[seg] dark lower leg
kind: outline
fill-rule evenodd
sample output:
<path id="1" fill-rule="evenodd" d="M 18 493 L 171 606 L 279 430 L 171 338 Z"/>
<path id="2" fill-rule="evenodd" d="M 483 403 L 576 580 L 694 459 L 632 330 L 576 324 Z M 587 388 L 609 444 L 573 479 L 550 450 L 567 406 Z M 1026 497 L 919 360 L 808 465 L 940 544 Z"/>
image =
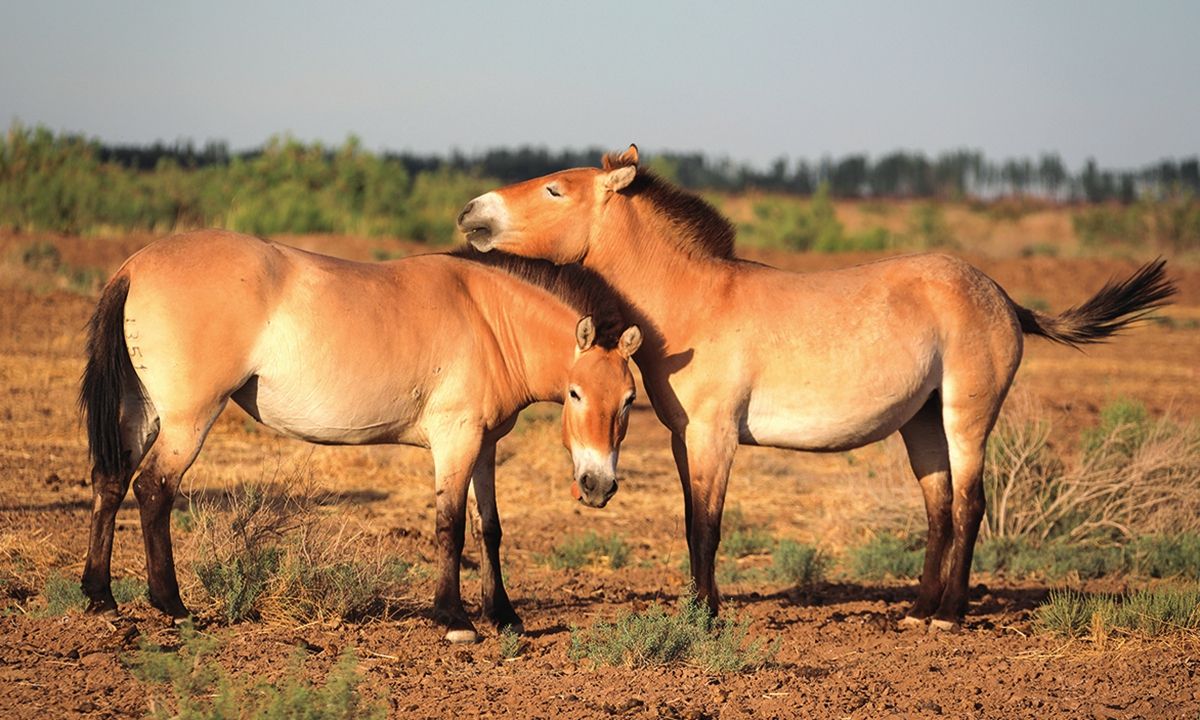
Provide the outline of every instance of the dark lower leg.
<path id="1" fill-rule="evenodd" d="M 985 502 L 982 483 L 976 482 L 962 495 L 956 494 L 953 512 L 954 540 L 947 565 L 946 587 L 937 611 L 934 619 L 956 623 L 962 620 L 967 607 L 969 578 L 975 545 L 985 507 Z"/>
<path id="2" fill-rule="evenodd" d="M 124 473 L 119 477 L 106 477 L 93 471 L 92 479 L 93 493 L 93 506 L 87 556 L 81 582 L 82 591 L 88 599 L 87 613 L 97 613 L 115 610 L 117 606 L 111 591 L 111 557 L 116 515 L 128 489 L 129 475 Z"/>
<path id="3" fill-rule="evenodd" d="M 485 518 L 483 529 L 483 537 L 484 551 L 481 557 L 482 597 L 484 614 L 497 627 L 501 629 L 513 627 L 518 628 L 522 626 L 521 620 L 512 605 L 504 586 L 500 564 L 500 548 L 502 533 L 498 518 L 492 526 Z"/>
<path id="4" fill-rule="evenodd" d="M 439 491 L 437 523 L 437 535 L 439 548 L 441 555 L 441 572 L 434 600 L 434 616 L 437 621 L 447 626 L 451 630 L 474 630 L 463 605 L 460 592 L 460 563 L 464 540 L 465 522 L 465 503 L 460 501 L 456 509 L 443 502 L 442 493 Z"/>
<path id="5" fill-rule="evenodd" d="M 179 480 L 178 474 L 165 473 L 152 463 L 138 475 L 134 483 L 134 491 L 139 502 L 142 528 L 146 554 L 149 597 L 152 605 L 163 612 L 177 618 L 186 617 L 188 612 L 181 599 L 175 570 L 170 532 L 170 516 Z"/>

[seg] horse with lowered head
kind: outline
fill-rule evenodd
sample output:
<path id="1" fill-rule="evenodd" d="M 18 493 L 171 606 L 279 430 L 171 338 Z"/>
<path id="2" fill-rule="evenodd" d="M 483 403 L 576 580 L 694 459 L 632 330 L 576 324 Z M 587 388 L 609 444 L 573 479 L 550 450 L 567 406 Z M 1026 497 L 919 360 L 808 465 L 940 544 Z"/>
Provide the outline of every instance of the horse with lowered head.
<path id="1" fill-rule="evenodd" d="M 469 485 L 475 488 L 485 550 L 481 563 L 484 614 L 499 627 L 523 627 L 504 590 L 499 561 L 501 531 L 494 491 L 495 443 L 513 428 L 519 411 L 533 401 L 563 402 L 563 440 L 574 461 L 574 496 L 587 505 L 602 507 L 617 489 L 616 464 L 635 388 L 627 363 L 642 341 L 638 327 L 627 326 L 607 286 L 590 271 L 511 256 L 486 257 L 470 250 L 369 264 L 346 261 L 228 232 L 202 231 L 161 240 L 132 255 L 107 284 L 91 322 L 81 394 L 93 464 L 94 508 L 82 585 L 92 612 L 114 610 L 110 568 L 115 516 L 131 482 L 140 507 L 151 604 L 174 617 L 186 616 L 174 568 L 169 519 L 180 481 L 196 457 L 215 420 L 230 398 L 263 424 L 296 438 L 323 444 L 400 443 L 430 448 L 434 458 L 440 571 L 433 612 L 453 642 L 473 641 L 478 637 L 461 601 L 459 575 Z"/>

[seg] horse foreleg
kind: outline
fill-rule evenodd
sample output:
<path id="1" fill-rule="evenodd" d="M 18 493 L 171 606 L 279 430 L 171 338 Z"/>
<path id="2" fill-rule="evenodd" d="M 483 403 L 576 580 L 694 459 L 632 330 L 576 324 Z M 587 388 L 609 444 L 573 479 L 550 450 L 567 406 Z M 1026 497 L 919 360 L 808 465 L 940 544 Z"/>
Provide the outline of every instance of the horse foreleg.
<path id="1" fill-rule="evenodd" d="M 684 532 L 688 545 L 690 557 L 691 551 L 692 514 L 691 495 L 691 483 L 688 464 L 687 451 L 687 445 L 682 435 L 673 433 L 671 439 L 672 451 L 681 484 L 683 498 L 684 518 Z"/>
<path id="2" fill-rule="evenodd" d="M 714 616 L 719 611 L 720 599 L 715 577 L 715 561 L 720 539 L 721 520 L 731 465 L 737 446 L 736 433 L 715 431 L 700 432 L 689 426 L 686 442 L 688 481 L 690 492 L 690 513 L 688 540 L 692 574 L 697 600 L 707 603 Z"/>
<path id="3" fill-rule="evenodd" d="M 446 640 L 453 643 L 468 643 L 477 641 L 478 635 L 463 606 L 460 589 L 460 564 L 463 547 L 466 516 L 466 500 L 471 477 L 481 452 L 480 436 L 470 437 L 444 438 L 432 447 L 436 477 L 436 531 L 441 559 L 441 571 L 434 601 L 434 616 L 437 621 L 447 626 Z"/>
<path id="4" fill-rule="evenodd" d="M 523 624 L 512 605 L 504 587 L 500 561 L 500 548 L 502 537 L 501 524 L 496 503 L 495 482 L 495 442 L 484 443 L 471 478 L 480 524 L 479 531 L 482 547 L 480 566 L 481 574 L 483 612 L 499 630 L 510 629 L 519 633 L 523 632 Z"/>
<path id="5" fill-rule="evenodd" d="M 948 449 L 941 416 L 941 402 L 935 394 L 925 405 L 900 431 L 907 449 L 911 468 L 921 488 L 927 513 L 928 529 L 923 571 L 921 577 L 918 598 L 905 617 L 904 624 L 923 624 L 937 609 L 944 593 L 947 552 L 952 539 L 952 494 Z"/>

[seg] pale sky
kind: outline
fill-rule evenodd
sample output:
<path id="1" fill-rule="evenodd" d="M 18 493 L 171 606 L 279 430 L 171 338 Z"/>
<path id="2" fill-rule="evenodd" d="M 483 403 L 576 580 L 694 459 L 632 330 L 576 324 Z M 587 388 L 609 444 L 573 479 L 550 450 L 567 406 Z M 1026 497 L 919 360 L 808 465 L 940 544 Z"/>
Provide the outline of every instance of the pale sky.
<path id="1" fill-rule="evenodd" d="M 355 132 L 369 149 L 444 153 L 529 144 L 555 149 L 597 146 L 616 149 L 635 141 L 645 151 L 694 151 L 764 165 L 777 156 L 808 159 L 904 149 L 933 153 L 963 147 L 982 149 L 993 160 L 1057 150 L 1073 169 L 1092 155 L 1105 167 L 1126 168 L 1200 153 L 1200 2 L 701 2 L 672 1 L 514 2 L 443 0 L 420 2 L 71 2 L 4 2 L 0 7 L 0 123 L 40 124 L 116 143 L 224 139 L 236 150 L 257 146 L 275 132 L 336 144 Z"/>

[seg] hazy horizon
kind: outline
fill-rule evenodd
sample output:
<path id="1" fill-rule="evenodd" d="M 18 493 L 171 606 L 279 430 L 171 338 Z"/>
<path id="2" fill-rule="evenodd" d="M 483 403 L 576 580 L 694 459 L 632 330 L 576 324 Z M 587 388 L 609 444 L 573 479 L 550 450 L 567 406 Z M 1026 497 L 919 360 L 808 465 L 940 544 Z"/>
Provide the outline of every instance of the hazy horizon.
<path id="1" fill-rule="evenodd" d="M 693 152 L 763 167 L 779 157 L 811 160 L 863 152 L 874 158 L 899 149 L 931 156 L 965 147 L 999 160 L 1057 152 L 1072 169 L 1091 157 L 1107 168 L 1140 168 L 1164 158 L 1191 157 L 1200 149 L 1200 93 L 1194 91 L 1200 55 L 1190 37 L 1200 25 L 1200 3 L 1163 2 L 1137 7 L 1121 3 L 1017 3 L 995 9 L 932 1 L 915 7 L 878 2 L 823 4 L 758 3 L 743 7 L 698 3 L 506 6 L 471 4 L 405 7 L 384 3 L 359 4 L 352 9 L 312 2 L 146 6 L 130 2 L 24 4 L 9 8 L 0 35 L 0 120 L 83 134 L 113 145 L 221 141 L 238 151 L 259 146 L 275 133 L 337 146 L 353 133 L 371 150 L 439 154 L 524 146 L 558 149 L 619 149 L 634 141 L 646 152 Z"/>

